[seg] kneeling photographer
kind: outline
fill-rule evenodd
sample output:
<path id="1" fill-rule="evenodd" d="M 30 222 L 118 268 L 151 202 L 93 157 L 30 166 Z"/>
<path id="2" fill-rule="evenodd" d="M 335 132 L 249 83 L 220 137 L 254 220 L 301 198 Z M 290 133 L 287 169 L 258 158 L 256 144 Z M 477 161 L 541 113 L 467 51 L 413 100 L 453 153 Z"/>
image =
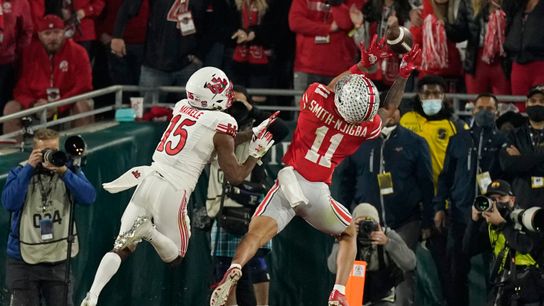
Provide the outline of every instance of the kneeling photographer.
<path id="1" fill-rule="evenodd" d="M 11 225 L 7 247 L 6 283 L 11 293 L 11 306 L 40 305 L 40 300 L 44 299 L 45 305 L 53 306 L 73 305 L 71 296 L 72 288 L 69 276 L 70 258 L 78 254 L 77 232 L 73 219 L 73 204 L 90 205 L 95 201 L 96 195 L 95 189 L 79 168 L 73 166 L 83 153 L 85 145 L 81 138 L 72 136 L 66 142 L 65 148 L 74 159 L 59 150 L 59 136 L 57 132 L 49 129 L 41 129 L 34 134 L 33 149 L 26 163 L 20 165 L 10 171 L 2 193 L 2 205 L 11 215 Z"/>
<path id="2" fill-rule="evenodd" d="M 363 203 L 354 208 L 353 217 L 357 230 L 358 235 L 357 240 L 357 260 L 364 260 L 367 264 L 363 300 L 363 305 L 394 305 L 396 297 L 394 288 L 404 280 L 404 272 L 415 270 L 416 264 L 416 258 L 414 253 L 406 244 L 399 234 L 389 228 L 383 228 L 379 225 L 380 221 L 378 213 L 375 207 L 367 203 Z M 332 273 L 336 273 L 336 260 L 338 253 L 338 243 L 335 243 L 328 259 L 328 265 L 329 269 Z"/>
<path id="3" fill-rule="evenodd" d="M 211 162 L 206 205 L 208 216 L 216 219 L 211 232 L 211 248 L 214 261 L 214 282 L 219 282 L 230 265 L 235 252 L 236 247 L 247 230 L 253 213 L 267 192 L 265 167 L 261 165 L 256 167 L 243 183 L 237 186 L 231 186 L 225 181 L 217 160 Z M 264 245 L 243 269 L 242 277 L 238 282 L 235 295 L 230 295 L 227 305 L 253 306 L 258 305 L 268 305 L 268 292 L 269 278 L 268 267 L 264 256 L 270 251 L 271 243 Z M 238 86 L 234 86 L 235 101 L 226 112 L 230 114 L 236 119 L 239 128 L 236 143 L 235 154 L 238 160 L 245 160 L 249 153 L 249 141 L 253 135 L 253 127 L 261 123 L 269 117 L 270 113 L 261 111 L 253 104 L 245 88 Z M 290 132 L 282 119 L 277 119 L 268 129 L 277 145 Z"/>
<path id="4" fill-rule="evenodd" d="M 477 197 L 472 208 L 472 220 L 466 230 L 463 243 L 463 251 L 471 256 L 482 252 L 491 251 L 493 256 L 490 279 L 492 287 L 488 300 L 488 305 L 543 305 L 544 299 L 544 286 L 541 269 L 542 240 L 536 231 L 541 229 L 543 216 L 540 208 L 533 208 L 525 210 L 516 208 L 515 197 L 512 192 L 510 184 L 502 180 L 494 180 L 487 188 L 486 196 Z"/>

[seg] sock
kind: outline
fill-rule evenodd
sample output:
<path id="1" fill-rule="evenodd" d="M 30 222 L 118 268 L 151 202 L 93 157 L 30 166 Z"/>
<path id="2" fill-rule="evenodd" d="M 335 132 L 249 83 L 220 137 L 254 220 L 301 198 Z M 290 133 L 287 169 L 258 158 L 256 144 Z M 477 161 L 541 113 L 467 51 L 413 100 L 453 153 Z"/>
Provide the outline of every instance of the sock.
<path id="1" fill-rule="evenodd" d="M 151 243 L 163 262 L 169 263 L 175 260 L 179 255 L 178 247 L 173 241 L 155 229 L 152 229 L 150 233 L 146 239 L 149 243 Z"/>
<path id="2" fill-rule="evenodd" d="M 241 270 L 242 268 L 243 267 L 239 264 L 235 263 L 231 263 L 230 267 L 229 268 L 229 269 L 235 267 Z"/>
<path id="3" fill-rule="evenodd" d="M 101 261 L 96 273 L 93 283 L 89 292 L 90 294 L 91 300 L 95 305 L 102 290 L 119 269 L 121 263 L 121 259 L 118 254 L 113 252 L 109 252 L 104 255 Z"/>
<path id="4" fill-rule="evenodd" d="M 343 285 L 335 284 L 333 288 L 333 291 L 336 290 L 342 294 L 345 295 L 345 286 Z"/>

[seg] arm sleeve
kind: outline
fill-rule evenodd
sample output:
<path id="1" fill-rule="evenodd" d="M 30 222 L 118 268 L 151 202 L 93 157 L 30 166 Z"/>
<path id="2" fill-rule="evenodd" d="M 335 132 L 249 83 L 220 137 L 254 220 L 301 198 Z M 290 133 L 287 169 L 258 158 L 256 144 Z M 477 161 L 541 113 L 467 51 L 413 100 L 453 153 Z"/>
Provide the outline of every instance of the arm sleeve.
<path id="1" fill-rule="evenodd" d="M 33 94 L 30 88 L 31 83 L 29 79 L 32 75 L 31 52 L 31 48 L 36 45 L 32 44 L 23 51 L 21 63 L 21 75 L 13 91 L 13 96 L 15 100 L 21 104 L 24 109 L 30 108 L 37 99 Z"/>
<path id="2" fill-rule="evenodd" d="M 434 194 L 433 177 L 430 153 L 428 145 L 424 139 L 420 139 L 418 147 L 420 152 L 419 158 L 417 160 L 416 175 L 420 189 L 422 193 L 423 214 L 422 218 L 422 227 L 427 228 L 431 227 L 433 223 L 433 215 L 434 211 L 433 206 L 433 198 Z"/>
<path id="3" fill-rule="evenodd" d="M 77 57 L 72 61 L 77 65 L 73 77 L 77 79 L 77 81 L 73 83 L 75 85 L 66 92 L 67 93 L 62 94 L 62 98 L 67 98 L 81 94 L 87 92 L 92 91 L 92 74 L 90 61 L 86 51 L 82 48 L 78 48 L 78 51 L 74 53 Z"/>
<path id="4" fill-rule="evenodd" d="M 330 28 L 330 24 L 326 24 L 321 22 L 312 21 L 308 16 L 307 0 L 293 0 L 289 13 L 289 26 L 292 31 L 298 34 L 309 35 L 328 35 Z"/>
<path id="5" fill-rule="evenodd" d="M 514 228 L 514 224 L 512 222 L 508 222 L 503 226 L 501 232 L 505 235 L 507 245 L 518 252 L 523 254 L 527 254 L 532 251 L 534 245 L 531 237 L 526 233 L 521 231 Z"/>
<path id="6" fill-rule="evenodd" d="M 127 24 L 130 19 L 138 15 L 141 5 L 142 1 L 146 0 L 124 0 L 118 11 L 114 26 L 113 33 L 112 32 L 114 38 L 123 38 L 123 34 L 125 30 Z"/>
<path id="7" fill-rule="evenodd" d="M 475 255 L 491 249 L 488 233 L 487 225 L 484 220 L 480 219 L 479 221 L 475 222 L 471 220 L 465 232 L 463 239 L 463 252 L 467 254 L 471 257 Z"/>
<path id="8" fill-rule="evenodd" d="M 30 44 L 33 33 L 33 25 L 30 8 L 28 1 L 22 0 L 21 3 L 23 12 L 22 16 L 21 27 L 17 40 L 16 50 L 17 54 L 21 54 L 22 50 Z"/>
<path id="9" fill-rule="evenodd" d="M 342 4 L 337 6 L 332 7 L 331 10 L 334 21 L 337 23 L 339 29 L 343 30 L 344 31 L 349 31 L 353 28 L 353 24 L 350 18 L 349 13 L 349 6 L 345 3 Z M 357 6 L 360 7 L 362 6 Z"/>
<path id="10" fill-rule="evenodd" d="M 385 244 L 385 249 L 393 261 L 404 271 L 411 271 L 415 269 L 416 265 L 416 258 L 414 252 L 409 248 L 401 237 L 396 232 L 392 230 L 388 230 L 386 234 L 390 240 L 386 246 Z"/>
<path id="11" fill-rule="evenodd" d="M 523 150 L 519 146 L 516 141 L 517 137 L 516 131 L 512 131 L 508 136 L 508 140 L 505 145 L 501 150 L 499 154 L 499 160 L 502 170 L 507 173 L 511 175 L 519 175 L 524 174 L 528 172 L 534 173 L 538 166 L 544 162 L 544 153 L 536 152 L 522 152 L 522 155 L 516 156 L 511 156 L 506 152 L 506 148 L 510 145 L 516 146 L 519 150 Z"/>
<path id="12" fill-rule="evenodd" d="M 21 210 L 23 206 L 27 191 L 33 171 L 33 167 L 29 165 L 24 166 L 26 167 L 19 167 L 12 169 L 8 175 L 6 183 L 2 192 L 2 201 L 3 207 L 7 210 L 11 212 Z"/>
<path id="13" fill-rule="evenodd" d="M 339 249 L 339 245 L 336 241 L 333 245 L 331 252 L 327 260 L 327 264 L 328 268 L 331 273 L 336 274 L 337 270 L 336 263 Z"/>
<path id="14" fill-rule="evenodd" d="M 85 176 L 83 172 L 79 170 L 75 172 L 69 169 L 68 169 L 63 176 L 62 179 L 77 203 L 85 205 L 89 205 L 95 202 L 96 196 L 96 191 L 94 187 L 88 180 Z"/>
<path id="15" fill-rule="evenodd" d="M 456 161 L 453 156 L 453 152 L 455 145 L 455 140 L 450 140 L 447 147 L 443 168 L 438 178 L 437 187 L 437 193 L 433 201 L 435 210 L 437 211 L 446 209 L 446 201 L 450 196 L 450 186 L 452 186 L 456 168 Z"/>

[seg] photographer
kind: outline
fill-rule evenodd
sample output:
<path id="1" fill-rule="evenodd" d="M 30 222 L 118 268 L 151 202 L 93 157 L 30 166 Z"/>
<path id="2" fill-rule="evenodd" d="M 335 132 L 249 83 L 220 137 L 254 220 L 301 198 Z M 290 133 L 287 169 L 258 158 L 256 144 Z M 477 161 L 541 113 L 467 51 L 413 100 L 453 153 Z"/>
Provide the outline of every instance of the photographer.
<path id="1" fill-rule="evenodd" d="M 219 282 L 230 265 L 236 246 L 247 231 L 247 227 L 256 208 L 264 197 L 266 191 L 265 182 L 266 175 L 264 166 L 256 166 L 243 183 L 237 186 L 231 186 L 224 183 L 224 176 L 216 159 L 211 163 L 206 206 L 208 217 L 216 217 L 217 222 L 213 225 L 211 235 L 211 248 L 214 261 L 214 281 Z M 268 267 L 264 257 L 270 250 L 271 242 L 261 248 L 257 254 L 243 269 L 242 277 L 237 284 L 236 293 L 227 301 L 227 305 L 238 305 L 242 306 L 259 305 L 268 305 L 268 292 L 269 280 Z M 235 103 L 226 111 L 236 119 L 239 129 L 236 140 L 235 154 L 238 160 L 245 160 L 249 153 L 248 147 L 253 127 L 269 117 L 270 113 L 260 111 L 253 103 L 244 87 L 240 86 L 234 86 Z M 268 130 L 273 136 L 276 145 L 288 135 L 288 128 L 280 118 L 270 125 Z"/>
<path id="2" fill-rule="evenodd" d="M 366 261 L 367 265 L 367 270 L 364 290 L 363 305 L 394 305 L 396 300 L 395 291 L 395 287 L 403 281 L 403 273 L 415 270 L 416 264 L 416 260 L 414 252 L 409 248 L 401 237 L 393 230 L 389 228 L 382 228 L 379 224 L 379 216 L 375 207 L 366 203 L 361 203 L 353 211 L 354 222 L 356 226 L 358 235 L 357 240 L 357 259 Z M 332 273 L 336 273 L 336 260 L 339 248 L 337 243 L 335 243 L 328 259 L 328 265 L 329 269 Z"/>
<path id="3" fill-rule="evenodd" d="M 27 162 L 11 170 L 2 193 L 2 204 L 11 214 L 11 229 L 8 240 L 7 253 L 6 283 L 12 294 L 10 306 L 38 306 L 43 298 L 48 306 L 59 306 L 66 305 L 65 296 L 68 282 L 65 278 L 67 255 L 70 210 L 72 201 L 84 205 L 90 205 L 95 201 L 96 191 L 81 170 L 64 165 L 53 165 L 48 157 L 55 155 L 50 150 L 59 150 L 59 136 L 57 132 L 49 129 L 42 129 L 35 132 L 33 149 Z M 76 256 L 79 250 L 77 236 L 72 245 L 72 257 Z M 72 305 L 71 296 L 72 288 L 68 288 L 68 305 Z M 77 235 L 75 224 L 72 231 Z"/>
<path id="4" fill-rule="evenodd" d="M 541 273 L 537 260 L 542 250 L 541 241 L 530 232 L 524 232 L 521 226 L 512 220 L 511 215 L 515 207 L 515 199 L 510 186 L 505 180 L 494 180 L 487 188 L 486 197 L 477 197 L 472 208 L 472 220 L 466 230 L 463 242 L 463 251 L 471 256 L 486 251 L 493 251 L 493 263 L 491 267 L 491 281 L 492 289 L 488 299 L 488 305 L 542 305 L 544 298 L 542 291 L 542 280 Z"/>

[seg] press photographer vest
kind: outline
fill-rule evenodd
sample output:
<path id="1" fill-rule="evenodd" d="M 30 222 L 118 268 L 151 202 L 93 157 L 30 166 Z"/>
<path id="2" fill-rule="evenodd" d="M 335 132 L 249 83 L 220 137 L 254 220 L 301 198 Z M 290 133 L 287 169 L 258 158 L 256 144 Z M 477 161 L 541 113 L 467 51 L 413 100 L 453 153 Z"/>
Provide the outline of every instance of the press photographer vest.
<path id="1" fill-rule="evenodd" d="M 55 173 L 52 176 L 47 174 L 34 174 L 31 179 L 29 185 L 19 224 L 20 253 L 24 262 L 30 264 L 62 262 L 67 259 L 67 241 L 69 225 L 70 202 L 70 198 L 69 192 L 59 175 Z M 42 240 L 42 235 L 40 227 L 40 221 L 47 218 L 51 220 L 52 224 L 52 239 Z M 72 248 L 72 257 L 76 256 L 79 250 L 77 237 L 76 235 Z M 75 223 L 74 224 L 74 235 L 77 234 Z M 48 201 L 42 201 L 42 193 L 44 197 Z"/>
<path id="2" fill-rule="evenodd" d="M 500 261 L 499 272 L 503 270 L 505 266 L 508 252 L 503 252 L 503 249 L 507 248 L 505 236 L 503 234 L 492 228 L 491 223 L 488 226 L 488 231 L 491 244 L 493 247 L 493 254 L 497 261 Z M 522 254 L 518 252 L 515 252 L 515 258 L 514 258 L 516 266 L 533 266 L 538 264 L 536 262 L 530 254 Z M 502 252 L 502 258 L 499 258 L 501 255 Z"/>

